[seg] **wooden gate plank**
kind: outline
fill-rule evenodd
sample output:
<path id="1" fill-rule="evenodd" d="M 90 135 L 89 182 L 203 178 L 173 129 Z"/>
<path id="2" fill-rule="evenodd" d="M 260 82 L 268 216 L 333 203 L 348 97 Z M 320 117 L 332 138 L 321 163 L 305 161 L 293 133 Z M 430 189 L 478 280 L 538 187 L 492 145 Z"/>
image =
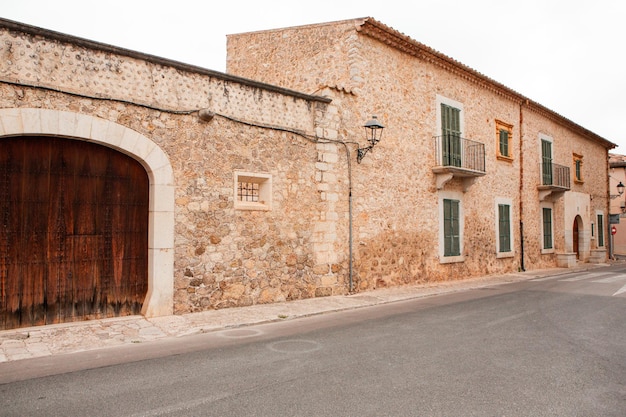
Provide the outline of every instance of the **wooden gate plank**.
<path id="1" fill-rule="evenodd" d="M 100 145 L 67 139 L 25 137 L 0 140 L 0 297 L 0 329 L 139 313 L 147 291 L 147 240 L 149 183 L 146 172 L 140 164 L 127 156 Z"/>

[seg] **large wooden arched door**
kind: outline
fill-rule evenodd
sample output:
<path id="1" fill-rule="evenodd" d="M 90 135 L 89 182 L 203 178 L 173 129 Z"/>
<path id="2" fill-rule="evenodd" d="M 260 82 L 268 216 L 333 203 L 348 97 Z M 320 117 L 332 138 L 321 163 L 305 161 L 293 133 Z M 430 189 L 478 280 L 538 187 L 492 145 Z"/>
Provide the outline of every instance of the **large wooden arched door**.
<path id="1" fill-rule="evenodd" d="M 576 253 L 576 259 L 579 259 L 579 251 L 580 245 L 579 243 L 580 235 L 579 231 L 580 227 L 580 217 L 576 216 L 573 223 L 573 252 Z"/>
<path id="2" fill-rule="evenodd" d="M 12 328 L 125 315 L 140 313 L 147 290 L 149 181 L 144 168 L 132 158 L 104 146 L 70 139 L 43 137 L 21 137 L 0 139 L 0 329 Z"/>

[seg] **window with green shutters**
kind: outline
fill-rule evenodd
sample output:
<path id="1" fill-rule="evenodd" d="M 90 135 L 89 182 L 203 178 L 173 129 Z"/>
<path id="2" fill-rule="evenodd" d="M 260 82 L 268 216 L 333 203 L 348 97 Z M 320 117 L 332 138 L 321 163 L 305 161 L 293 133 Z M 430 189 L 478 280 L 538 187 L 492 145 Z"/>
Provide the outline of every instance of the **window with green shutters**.
<path id="1" fill-rule="evenodd" d="M 543 208 L 543 249 L 553 249 L 552 223 L 552 209 L 548 208 Z"/>
<path id="2" fill-rule="evenodd" d="M 460 256 L 460 227 L 459 210 L 460 202 L 457 200 L 443 199 L 444 237 L 444 256 Z"/>
<path id="3" fill-rule="evenodd" d="M 510 157 L 509 150 L 509 134 L 508 130 L 500 129 L 499 134 L 499 145 L 500 155 L 507 157 Z"/>
<path id="4" fill-rule="evenodd" d="M 511 142 L 513 133 L 513 125 L 504 122 L 496 119 L 495 121 L 496 129 L 496 157 L 500 160 L 511 162 L 513 159 L 513 151 Z"/>
<path id="5" fill-rule="evenodd" d="M 499 240 L 499 252 L 511 252 L 511 234 L 510 211 L 510 206 L 506 204 L 499 204 L 498 207 Z"/>
<path id="6" fill-rule="evenodd" d="M 574 169 L 574 181 L 578 183 L 582 183 L 583 181 L 583 175 L 582 171 L 583 161 L 583 156 L 579 154 L 574 153 L 573 155 Z"/>
<path id="7" fill-rule="evenodd" d="M 597 218 L 597 224 L 598 232 L 597 230 L 598 247 L 604 247 L 604 232 L 603 219 L 603 215 L 598 213 Z"/>
<path id="8" fill-rule="evenodd" d="M 542 138 L 541 142 L 542 156 L 542 185 L 553 185 L 552 170 L 552 142 L 551 142 Z"/>
<path id="9" fill-rule="evenodd" d="M 445 166 L 454 166 L 458 167 L 462 166 L 461 153 L 461 113 L 460 109 L 445 104 L 441 104 L 441 123 L 443 159 L 442 163 Z"/>

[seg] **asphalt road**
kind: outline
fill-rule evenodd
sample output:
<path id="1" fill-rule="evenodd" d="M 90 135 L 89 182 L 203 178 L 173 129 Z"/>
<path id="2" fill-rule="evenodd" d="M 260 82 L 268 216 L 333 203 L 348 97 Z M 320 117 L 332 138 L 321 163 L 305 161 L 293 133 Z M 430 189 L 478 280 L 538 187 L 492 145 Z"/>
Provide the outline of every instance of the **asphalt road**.
<path id="1" fill-rule="evenodd" d="M 150 344 L 6 363 L 0 367 L 0 416 L 535 416 L 626 416 L 626 267 L 618 265 L 583 273 L 564 275 L 325 315 L 161 341 Z"/>

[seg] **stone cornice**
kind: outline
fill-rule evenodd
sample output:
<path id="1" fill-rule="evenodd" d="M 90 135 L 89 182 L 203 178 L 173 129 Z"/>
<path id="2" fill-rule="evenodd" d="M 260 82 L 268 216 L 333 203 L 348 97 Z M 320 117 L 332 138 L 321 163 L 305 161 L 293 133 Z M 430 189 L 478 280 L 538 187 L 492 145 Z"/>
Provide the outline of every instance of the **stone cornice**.
<path id="1" fill-rule="evenodd" d="M 599 143 L 608 149 L 615 148 L 615 144 L 536 102 L 526 97 L 512 89 L 453 59 L 369 17 L 357 20 L 356 30 L 402 52 L 437 66 L 461 78 L 476 84 L 496 94 L 504 97 L 569 129 L 591 140 Z"/>

